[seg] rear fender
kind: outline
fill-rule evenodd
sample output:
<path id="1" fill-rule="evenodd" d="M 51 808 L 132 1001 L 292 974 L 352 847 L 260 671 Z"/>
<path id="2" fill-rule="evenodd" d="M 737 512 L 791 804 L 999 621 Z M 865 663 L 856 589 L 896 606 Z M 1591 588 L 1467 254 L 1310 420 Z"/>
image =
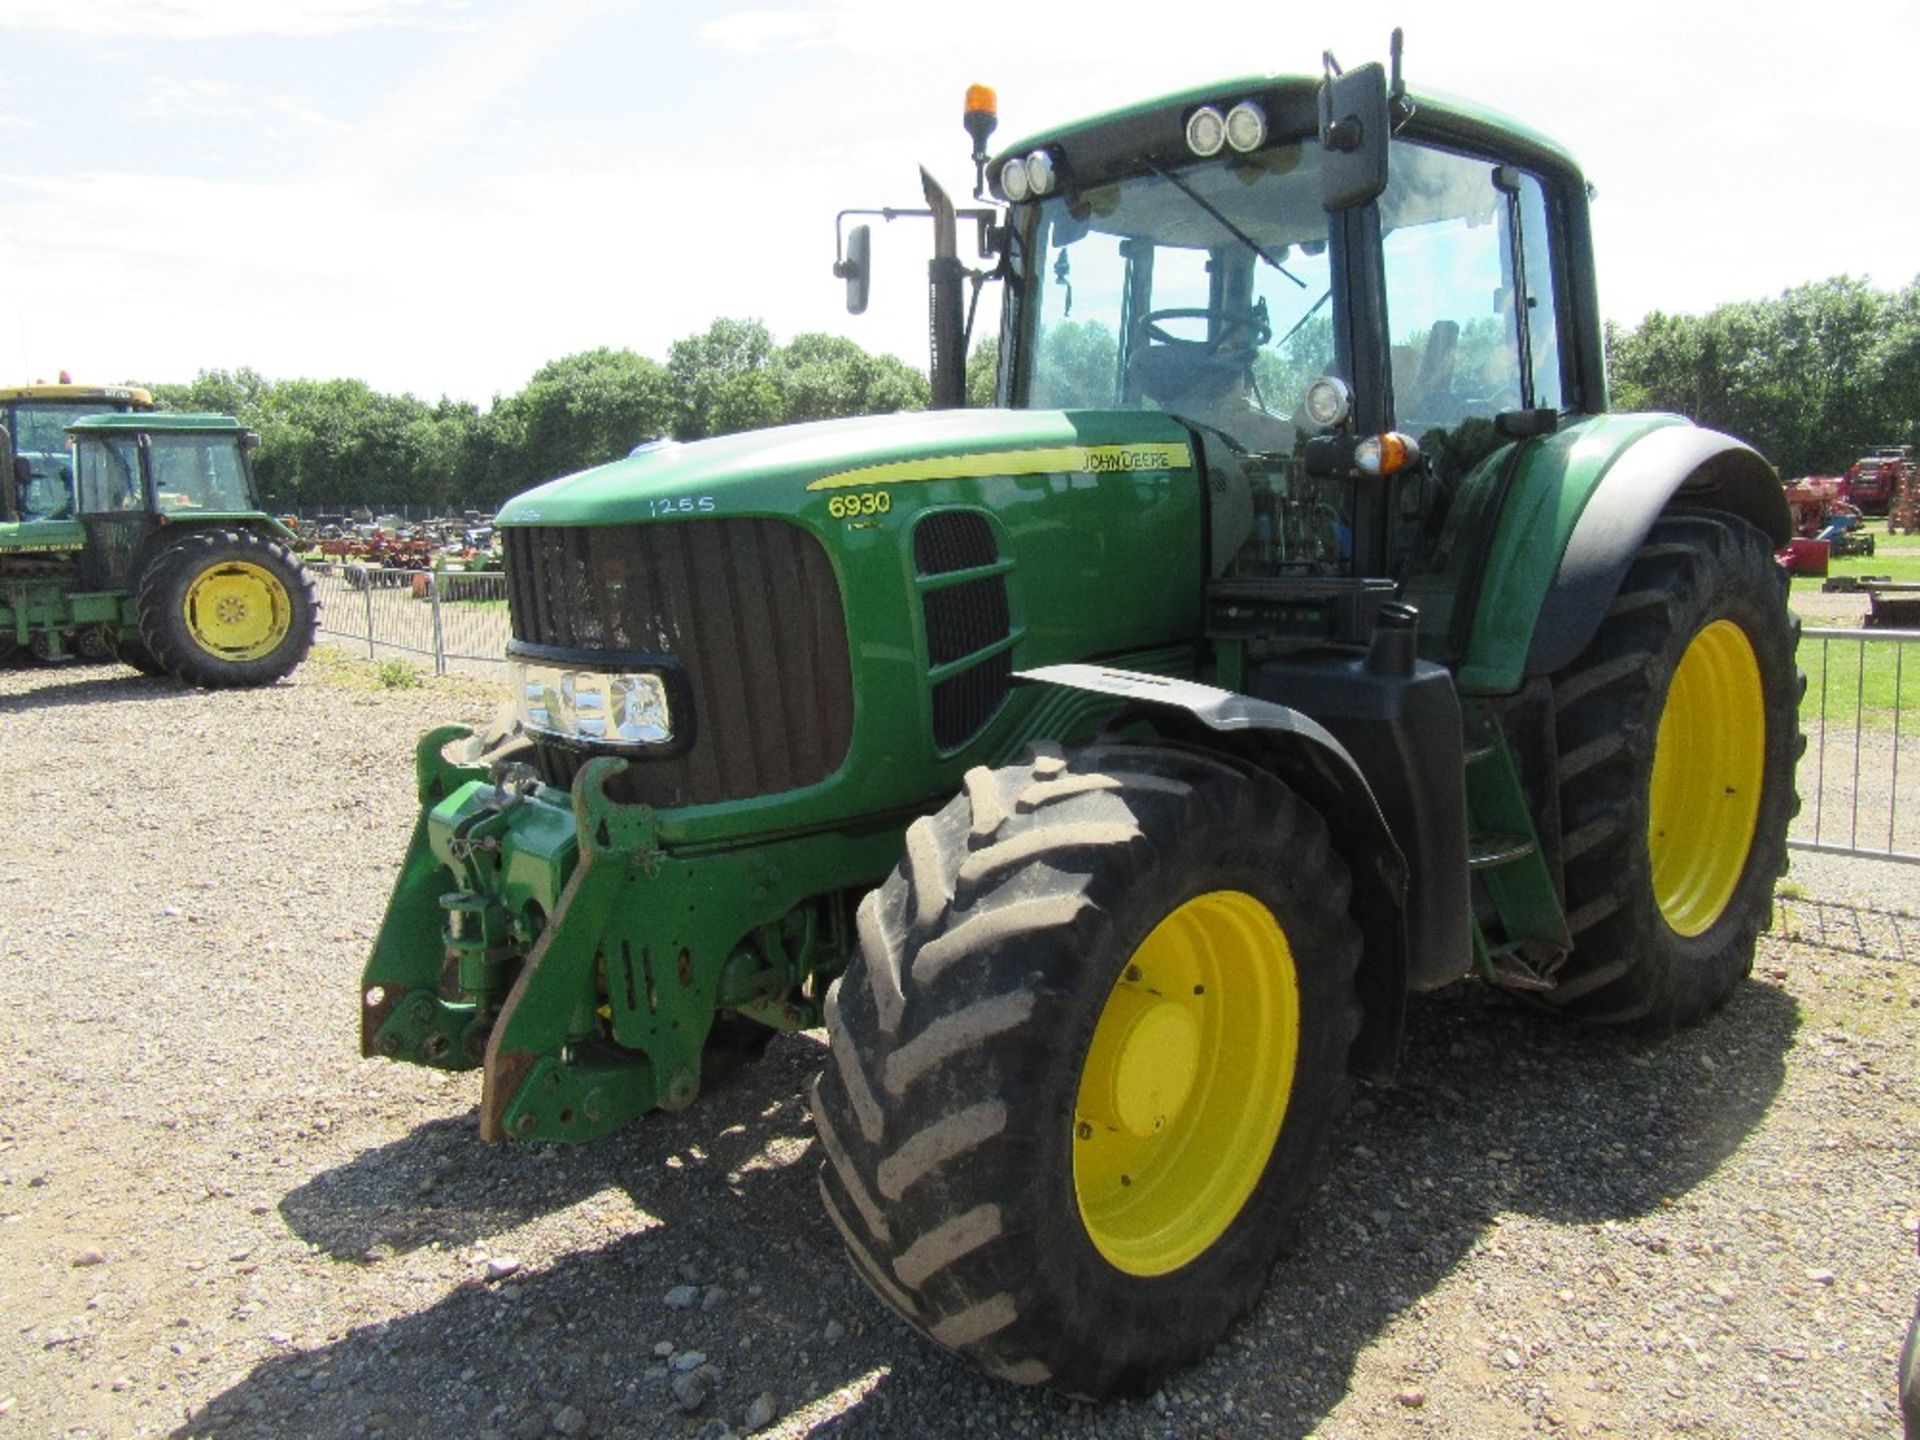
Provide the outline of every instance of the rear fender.
<path id="1" fill-rule="evenodd" d="M 1736 515 L 1766 533 L 1775 549 L 1787 543 L 1793 533 L 1791 516 L 1777 472 L 1757 451 L 1730 435 L 1692 427 L 1674 427 L 1650 433 L 1628 447 L 1605 472 L 1579 516 L 1536 621 L 1525 664 L 1526 676 L 1550 675 L 1566 667 L 1586 648 L 1657 517 L 1672 504 L 1705 508 Z"/>
<path id="2" fill-rule="evenodd" d="M 1363 1077 L 1384 1080 L 1393 1074 L 1404 1026 L 1409 958 L 1405 920 L 1406 862 L 1359 766 L 1335 737 L 1312 718 L 1289 707 L 1190 681 L 1071 663 L 1020 672 L 1014 678 L 1112 697 L 1135 708 L 1165 737 L 1233 755 L 1280 778 L 1320 812 L 1352 874 L 1355 891 L 1351 909 L 1365 940 L 1359 988 L 1367 1016 L 1349 1058 L 1350 1069 Z"/>
<path id="3" fill-rule="evenodd" d="M 1497 486 L 1492 535 L 1460 597 L 1439 595 L 1441 604 L 1470 595 L 1473 613 L 1456 681 L 1463 694 L 1512 695 L 1530 678 L 1562 669 L 1589 643 L 1628 568 L 1658 515 L 1673 505 L 1711 508 L 1743 518 L 1783 545 L 1791 532 L 1791 517 L 1776 473 L 1758 453 L 1734 437 L 1699 428 L 1677 415 L 1606 415 L 1585 418 L 1550 437 L 1528 441 L 1479 483 Z"/>

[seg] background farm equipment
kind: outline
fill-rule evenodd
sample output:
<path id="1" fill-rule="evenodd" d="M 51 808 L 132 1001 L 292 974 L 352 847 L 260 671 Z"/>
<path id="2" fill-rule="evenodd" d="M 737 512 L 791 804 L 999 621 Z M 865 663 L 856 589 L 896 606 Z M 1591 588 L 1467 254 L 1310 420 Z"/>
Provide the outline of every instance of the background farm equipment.
<path id="1" fill-rule="evenodd" d="M 1786 484 L 1784 494 L 1793 517 L 1795 537 L 1780 553 L 1781 562 L 1794 574 L 1820 576 L 1827 574 L 1828 559 L 1873 556 L 1876 542 L 1865 524 L 1861 510 L 1846 498 L 1848 481 L 1840 477 L 1815 476 Z"/>
<path id="2" fill-rule="evenodd" d="M 1886 516 L 1894 506 L 1904 484 L 1910 483 L 1915 475 L 1915 463 L 1910 445 L 1890 445 L 1877 448 L 1854 462 L 1847 470 L 1845 498 L 1867 515 Z"/>
<path id="3" fill-rule="evenodd" d="M 165 673 L 208 688 L 265 684 L 286 674 L 307 654 L 317 613 L 310 583 L 288 545 L 291 533 L 259 509 L 249 461 L 252 435 L 228 416 L 122 413 L 95 415 L 69 423 L 71 489 L 58 514 L 23 514 L 16 506 L 17 487 L 6 487 L 0 519 L 0 655 L 24 646 L 42 660 L 118 658 L 147 674 Z M 29 462 L 0 454 L 6 472 L 25 480 Z"/>
<path id="4" fill-rule="evenodd" d="M 1205 1351 L 1251 1304 L 1313 1190 L 1352 1081 L 1393 1073 L 1408 995 L 1475 976 L 1581 1019 L 1665 1030 L 1705 1016 L 1745 977 L 1783 860 L 1796 754 L 1794 639 L 1773 554 L 1793 530 L 1777 475 L 1750 447 L 1670 415 L 1609 414 L 1584 177 L 1565 151 L 1472 105 L 1403 92 L 1396 64 L 1192 90 L 1035 137 L 990 160 L 991 92 L 968 96 L 981 208 L 962 210 L 922 171 L 929 221 L 934 412 L 832 422 L 651 450 L 526 493 L 503 509 L 515 721 L 482 744 L 436 730 L 418 748 L 420 818 L 360 989 L 363 1052 L 482 1076 L 483 1138 L 586 1141 L 651 1110 L 689 1107 L 712 1071 L 786 1030 L 826 1024 L 832 1055 L 812 1094 L 824 1202 L 857 1274 L 907 1324 L 997 1376 L 1089 1396 L 1145 1388 Z M 995 409 L 963 410 L 968 288 L 1005 284 Z M 850 309 L 868 302 L 870 235 L 858 226 L 839 243 Z M 961 221 L 985 265 L 962 263 Z"/>

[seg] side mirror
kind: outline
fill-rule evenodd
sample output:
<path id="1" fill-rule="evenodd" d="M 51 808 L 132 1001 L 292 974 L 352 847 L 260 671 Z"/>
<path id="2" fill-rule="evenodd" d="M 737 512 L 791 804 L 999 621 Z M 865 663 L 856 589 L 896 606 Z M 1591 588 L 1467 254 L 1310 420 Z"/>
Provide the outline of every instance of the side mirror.
<path id="1" fill-rule="evenodd" d="M 258 449 L 261 443 L 259 433 L 251 429 L 247 429 L 240 432 L 239 443 L 242 450 L 249 453 Z"/>
<path id="2" fill-rule="evenodd" d="M 853 228 L 847 238 L 846 257 L 834 264 L 834 274 L 846 281 L 846 303 L 849 314 L 863 314 L 867 306 L 871 273 L 870 257 L 871 243 L 869 225 L 862 224 Z"/>
<path id="3" fill-rule="evenodd" d="M 1389 126 L 1387 75 L 1383 66 L 1375 61 L 1343 73 L 1334 70 L 1329 56 L 1329 70 L 1319 90 L 1322 200 L 1323 209 L 1332 214 L 1367 204 L 1383 192 L 1387 182 Z"/>

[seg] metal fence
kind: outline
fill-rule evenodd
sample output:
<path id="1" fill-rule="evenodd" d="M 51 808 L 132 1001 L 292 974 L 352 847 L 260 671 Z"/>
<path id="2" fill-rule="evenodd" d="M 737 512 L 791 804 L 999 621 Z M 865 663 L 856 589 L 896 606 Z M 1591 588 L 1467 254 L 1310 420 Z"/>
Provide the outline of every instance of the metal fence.
<path id="1" fill-rule="evenodd" d="M 496 572 L 426 572 L 334 563 L 308 564 L 321 603 L 320 634 L 354 648 L 364 647 L 369 660 L 382 654 L 415 657 L 431 662 L 436 674 L 451 670 L 492 672 L 502 665 L 509 632 L 505 577 Z"/>
<path id="2" fill-rule="evenodd" d="M 1911 719 L 1920 711 L 1920 649 L 1920 632 L 1815 629 L 1804 632 L 1799 654 L 1809 684 L 1801 721 L 1809 743 L 1798 774 L 1802 806 L 1788 843 L 1798 849 L 1920 863 L 1920 738 Z M 376 658 L 383 652 L 431 661 L 435 672 L 499 673 L 509 632 L 504 576 L 497 573 L 435 573 L 332 563 L 311 564 L 322 602 L 321 633 Z"/>
<path id="3" fill-rule="evenodd" d="M 1809 683 L 1801 717 L 1808 744 L 1799 769 L 1800 812 L 1788 843 L 1798 849 L 1920 863 L 1920 735 L 1915 735 L 1912 719 L 1920 707 L 1920 632 L 1873 629 L 1810 629 L 1803 631 L 1798 658 Z"/>

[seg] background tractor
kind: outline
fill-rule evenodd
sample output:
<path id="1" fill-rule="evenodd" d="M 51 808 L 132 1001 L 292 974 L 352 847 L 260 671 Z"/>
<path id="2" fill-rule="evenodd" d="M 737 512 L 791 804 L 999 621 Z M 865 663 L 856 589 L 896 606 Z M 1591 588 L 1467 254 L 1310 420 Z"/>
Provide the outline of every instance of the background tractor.
<path id="1" fill-rule="evenodd" d="M 38 659 L 117 657 L 147 674 L 169 674 L 192 684 L 213 688 L 267 684 L 293 670 L 310 648 L 318 612 L 311 581 L 286 544 L 292 534 L 259 507 L 249 458 L 253 434 L 225 415 L 122 413 L 61 417 L 69 443 L 57 477 L 34 470 L 35 458 L 7 453 L 11 441 L 0 439 L 0 469 L 13 483 L 0 485 L 0 655 L 27 646 Z M 22 416 L 23 427 L 46 458 L 44 423 Z"/>
<path id="2" fill-rule="evenodd" d="M 502 510 L 516 719 L 455 756 L 456 727 L 420 743 L 421 818 L 363 979 L 365 1053 L 482 1074 L 482 1137 L 584 1141 L 653 1108 L 683 1109 L 722 1062 L 824 1021 L 831 1049 L 813 1095 L 825 1206 L 859 1275 L 907 1324 L 995 1375 L 1088 1396 L 1143 1388 L 1204 1352 L 1253 1301 L 1315 1183 L 1353 1080 L 1393 1073 L 1408 994 L 1475 977 L 1582 1020 L 1666 1030 L 1705 1016 L 1747 975 L 1796 803 L 1796 639 L 1773 552 L 1791 533 L 1778 476 L 1754 450 L 1674 416 L 1608 414 L 1584 176 L 1558 145 L 1474 105 L 1405 94 L 1395 68 L 1224 82 L 1039 135 L 989 160 L 990 92 L 969 97 L 981 206 L 961 212 L 923 171 L 924 210 L 932 225 L 933 412 L 816 424 L 663 447 L 526 492 Z M 968 288 L 1003 286 L 996 407 L 961 409 Z M 835 269 L 864 307 L 871 238 L 848 233 Z"/>
<path id="3" fill-rule="evenodd" d="M 59 382 L 0 388 L 0 426 L 10 438 L 16 463 L 0 475 L 0 489 L 12 485 L 11 500 L 0 494 L 0 510 L 10 519 L 62 518 L 72 512 L 72 470 L 67 428 L 74 421 L 97 414 L 143 412 L 156 408 L 149 392 L 137 387 L 76 385 L 62 371 Z"/>

